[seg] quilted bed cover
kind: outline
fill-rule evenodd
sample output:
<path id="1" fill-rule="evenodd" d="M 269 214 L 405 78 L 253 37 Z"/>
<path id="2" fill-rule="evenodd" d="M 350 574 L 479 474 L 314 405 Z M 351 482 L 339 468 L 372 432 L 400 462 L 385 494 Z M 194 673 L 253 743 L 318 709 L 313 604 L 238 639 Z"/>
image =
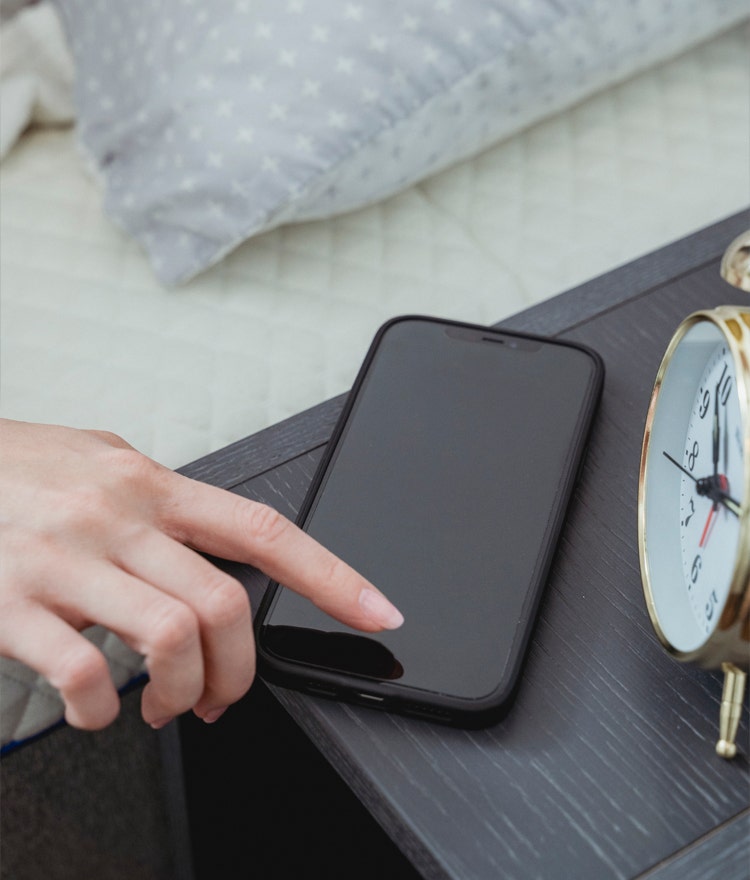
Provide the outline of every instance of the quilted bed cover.
<path id="1" fill-rule="evenodd" d="M 254 238 L 184 287 L 167 289 L 156 281 L 141 250 L 103 217 L 100 185 L 86 170 L 71 129 L 28 131 L 0 167 L 2 310 L 0 362 L 0 411 L 5 417 L 114 431 L 165 465 L 175 468 L 348 389 L 374 332 L 388 317 L 417 312 L 489 324 L 746 207 L 750 197 L 750 30 L 746 24 L 590 98 L 378 204 L 337 217 L 283 227 Z M 6 660 L 2 666 L 2 745 L 8 747 L 47 728 L 63 715 L 56 692 L 24 667 Z M 141 660 L 110 634 L 97 629 L 90 634 L 104 649 L 119 687 L 141 672 Z"/>

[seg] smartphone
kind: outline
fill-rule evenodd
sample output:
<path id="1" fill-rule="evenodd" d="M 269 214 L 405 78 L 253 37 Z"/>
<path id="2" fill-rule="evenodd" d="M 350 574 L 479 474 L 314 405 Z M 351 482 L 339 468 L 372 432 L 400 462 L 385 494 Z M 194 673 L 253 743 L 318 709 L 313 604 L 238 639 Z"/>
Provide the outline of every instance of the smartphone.
<path id="1" fill-rule="evenodd" d="M 592 350 L 570 343 L 425 316 L 402 316 L 385 323 L 376 334 L 302 506 L 297 524 L 376 585 L 402 612 L 406 621 L 398 630 L 366 635 L 335 621 L 299 595 L 277 583 L 270 583 L 256 619 L 259 670 L 265 680 L 316 694 L 464 727 L 483 727 L 501 717 L 511 704 L 568 503 L 578 474 L 603 382 L 603 362 Z"/>

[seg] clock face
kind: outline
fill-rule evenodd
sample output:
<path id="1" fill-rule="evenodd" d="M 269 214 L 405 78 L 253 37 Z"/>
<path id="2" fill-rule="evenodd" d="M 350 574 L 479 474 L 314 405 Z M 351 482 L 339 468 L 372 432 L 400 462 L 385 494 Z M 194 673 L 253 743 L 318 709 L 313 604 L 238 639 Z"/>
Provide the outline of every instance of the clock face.
<path id="1" fill-rule="evenodd" d="M 731 582 L 739 540 L 739 517 L 718 499 L 700 491 L 703 487 L 695 478 L 708 478 L 734 499 L 743 486 L 743 440 L 741 418 L 733 359 L 725 342 L 719 342 L 711 353 L 699 382 L 690 412 L 681 461 L 686 472 L 680 472 L 680 539 L 684 588 L 697 623 L 706 637 L 714 630 L 721 609 L 725 603 Z"/>
<path id="2" fill-rule="evenodd" d="M 672 648 L 687 654 L 699 650 L 716 628 L 736 576 L 744 517 L 748 450 L 745 393 L 730 347 L 718 326 L 705 319 L 691 325 L 672 352 L 662 376 L 658 395 L 654 402 L 645 463 L 642 517 L 642 564 L 647 570 L 651 610 L 663 640 Z"/>

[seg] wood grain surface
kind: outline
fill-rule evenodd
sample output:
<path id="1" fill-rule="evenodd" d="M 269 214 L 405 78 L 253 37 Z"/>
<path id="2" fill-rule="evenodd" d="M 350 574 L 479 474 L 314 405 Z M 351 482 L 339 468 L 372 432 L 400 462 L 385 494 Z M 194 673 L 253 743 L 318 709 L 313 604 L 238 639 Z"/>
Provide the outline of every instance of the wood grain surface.
<path id="1" fill-rule="evenodd" d="M 605 387 L 588 454 L 555 559 L 516 703 L 505 721 L 485 731 L 464 731 L 274 689 L 276 696 L 425 878 L 596 878 L 673 877 L 712 876 L 719 839 L 730 842 L 732 857 L 722 868 L 722 879 L 748 877 L 746 830 L 750 785 L 747 710 L 738 736 L 742 755 L 730 763 L 713 754 L 722 684 L 719 675 L 678 664 L 657 643 L 643 602 L 637 552 L 636 496 L 641 439 L 650 392 L 662 353 L 681 318 L 696 309 L 729 302 L 748 303 L 748 297 L 719 279 L 718 262 L 723 247 L 750 223 L 748 211 L 688 240 L 507 321 L 504 325 L 583 342 L 601 353 L 606 367 Z M 223 485 L 293 515 L 300 505 L 343 399 L 336 399 L 268 433 L 258 445 L 244 442 L 184 469 L 190 475 Z M 226 565 L 246 585 L 256 610 L 266 579 L 246 566 Z"/>

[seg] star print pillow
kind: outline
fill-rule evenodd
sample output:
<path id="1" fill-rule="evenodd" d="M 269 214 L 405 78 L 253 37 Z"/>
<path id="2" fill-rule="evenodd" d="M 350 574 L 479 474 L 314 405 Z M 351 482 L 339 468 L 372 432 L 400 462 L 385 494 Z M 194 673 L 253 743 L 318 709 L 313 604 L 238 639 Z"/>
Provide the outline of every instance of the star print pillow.
<path id="1" fill-rule="evenodd" d="M 721 30 L 747 16 L 745 0 L 493 0 L 404 0 L 400 2 L 306 0 L 56 0 L 75 59 L 79 138 L 105 185 L 105 213 L 144 246 L 156 275 L 167 285 L 186 281 L 210 266 L 249 237 L 285 223 L 337 214 L 385 197 L 598 90 Z"/>

